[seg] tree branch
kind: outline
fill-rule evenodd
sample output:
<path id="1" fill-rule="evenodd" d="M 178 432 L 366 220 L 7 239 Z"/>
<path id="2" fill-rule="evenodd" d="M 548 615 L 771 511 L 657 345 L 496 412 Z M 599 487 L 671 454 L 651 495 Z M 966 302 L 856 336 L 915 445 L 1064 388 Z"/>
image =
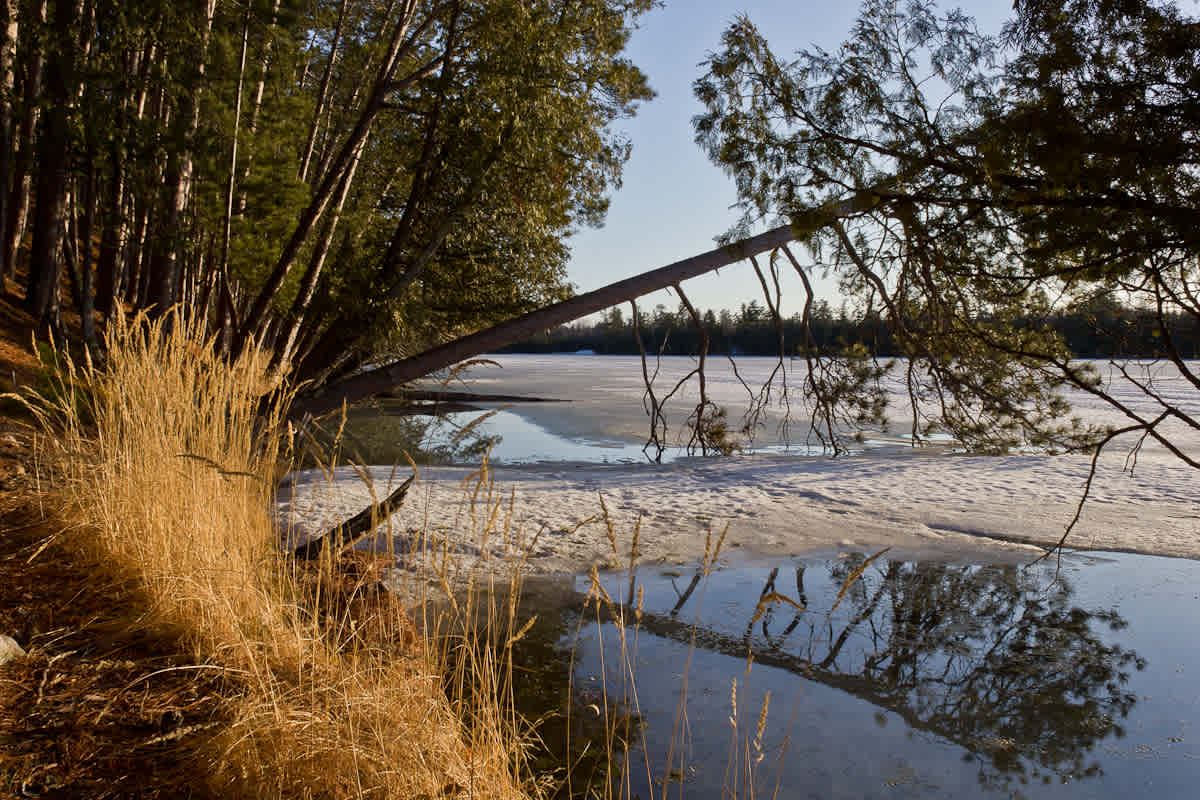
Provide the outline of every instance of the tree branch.
<path id="1" fill-rule="evenodd" d="M 332 548 L 336 554 L 368 534 L 379 524 L 384 521 L 402 505 L 408 491 L 416 476 L 415 472 L 383 501 L 373 504 L 345 522 L 293 549 L 291 557 L 302 560 L 311 560 L 317 558 L 326 550 Z"/>

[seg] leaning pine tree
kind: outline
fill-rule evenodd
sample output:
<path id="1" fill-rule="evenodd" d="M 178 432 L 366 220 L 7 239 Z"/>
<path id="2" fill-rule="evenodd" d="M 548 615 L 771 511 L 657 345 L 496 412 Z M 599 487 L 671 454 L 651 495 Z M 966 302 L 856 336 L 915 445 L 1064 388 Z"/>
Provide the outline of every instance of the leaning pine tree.
<path id="1" fill-rule="evenodd" d="M 1170 4 L 1129 0 L 1017 1 L 1015 17 L 999 40 L 982 35 L 960 11 L 939 15 L 932 3 L 869 0 L 847 41 L 836 52 L 802 51 L 791 61 L 777 58 L 760 32 L 744 17 L 731 25 L 694 88 L 706 111 L 695 120 L 698 143 L 735 178 L 748 226 L 764 219 L 784 219 L 868 315 L 880 309 L 909 364 L 904 374 L 918 424 L 938 425 L 975 450 L 997 451 L 1021 445 L 1098 451 L 1121 433 L 1152 439 L 1191 467 L 1200 467 L 1200 454 L 1186 444 L 1200 429 L 1200 421 L 1175 399 L 1158 392 L 1149 373 L 1118 364 L 1140 401 L 1106 389 L 1094 372 L 1074 361 L 1047 321 L 1054 312 L 1110 295 L 1153 312 L 1160 353 L 1198 391 L 1200 375 L 1181 355 L 1176 339 L 1182 323 L 1200 318 L 1200 190 L 1196 170 L 1200 121 L 1200 24 Z M 1067 420 L 1060 390 L 1068 387 L 1092 394 L 1126 420 L 1115 429 L 1090 430 Z"/>

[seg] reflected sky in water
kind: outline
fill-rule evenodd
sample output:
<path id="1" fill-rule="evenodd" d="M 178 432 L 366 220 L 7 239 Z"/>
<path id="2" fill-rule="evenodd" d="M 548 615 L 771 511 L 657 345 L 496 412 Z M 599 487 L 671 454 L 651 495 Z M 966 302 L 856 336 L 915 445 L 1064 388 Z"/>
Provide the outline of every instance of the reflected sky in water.
<path id="1" fill-rule="evenodd" d="M 481 422 L 476 429 L 479 436 L 494 438 L 491 454 L 492 462 L 513 464 L 573 461 L 604 463 L 636 463 L 645 461 L 641 445 L 613 440 L 604 441 L 582 438 L 572 439 L 556 435 L 510 410 L 497 410 Z M 452 428 L 460 428 L 470 424 L 486 411 L 465 411 L 445 414 L 447 424 Z M 677 457 L 677 452 L 663 458 Z"/>
<path id="2" fill-rule="evenodd" d="M 482 438 L 493 438 L 491 459 L 494 463 L 511 464 L 527 464 L 553 462 L 613 463 L 645 463 L 648 458 L 643 444 L 614 439 L 598 440 L 581 437 L 569 438 L 556 435 L 513 411 L 496 410 L 472 427 L 472 433 Z M 748 452 L 810 456 L 822 455 L 821 447 L 802 443 L 761 445 Z M 462 411 L 444 414 L 444 432 L 435 435 L 445 436 L 470 425 L 485 415 L 488 411 Z M 664 448 L 661 460 L 666 463 L 690 456 L 685 448 L 674 446 Z M 875 442 L 876 446 L 894 446 L 891 442 Z M 656 453 L 655 449 L 649 449 L 651 459 Z M 441 440 L 436 438 L 431 440 L 436 446 Z"/>
<path id="3" fill-rule="evenodd" d="M 590 580 L 566 577 L 550 594 L 531 592 L 540 619 L 518 651 L 528 670 L 526 713 L 570 710 L 574 721 L 552 720 L 543 731 L 549 741 L 595 735 L 592 706 L 623 710 L 631 724 L 630 783 L 634 795 L 659 797 L 686 670 L 686 723 L 673 751 L 685 753 L 682 769 L 671 775 L 671 797 L 721 798 L 735 738 L 743 760 L 762 754 L 754 796 L 770 796 L 777 780 L 781 797 L 1123 797 L 1136 792 L 1165 798 L 1192 797 L 1200 781 L 1200 630 L 1194 611 L 1200 601 L 1200 563 L 1135 555 L 1075 555 L 1033 568 L 888 560 L 886 554 L 869 563 L 861 553 L 762 565 L 730 565 L 705 578 L 687 570 L 604 576 L 603 585 L 615 602 L 643 596 L 639 622 L 632 606 L 584 610 Z M 618 629 L 613 612 L 626 618 L 625 634 L 632 651 L 637 697 L 623 689 Z M 759 751 L 754 743 L 759 712 L 768 691 L 771 701 Z M 733 680 L 737 678 L 738 731 L 731 726 Z"/>

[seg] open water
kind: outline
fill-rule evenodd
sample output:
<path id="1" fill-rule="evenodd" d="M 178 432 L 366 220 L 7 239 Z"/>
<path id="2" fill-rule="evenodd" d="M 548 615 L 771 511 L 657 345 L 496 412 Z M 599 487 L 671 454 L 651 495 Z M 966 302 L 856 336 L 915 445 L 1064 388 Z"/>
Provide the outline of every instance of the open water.
<path id="1" fill-rule="evenodd" d="M 1076 554 L 1035 566 L 903 561 L 857 553 L 832 553 L 825 557 L 727 565 L 712 572 L 645 570 L 601 577 L 614 606 L 589 600 L 590 578 L 565 578 L 529 591 L 539 619 L 518 648 L 522 710 L 545 721 L 541 733 L 562 758 L 598 771 L 604 765 L 579 756 L 602 748 L 603 720 L 615 720 L 630 745 L 618 754 L 617 770 L 628 797 L 737 797 L 866 798 L 1052 797 L 1057 798 L 1195 798 L 1200 782 L 1200 571 L 1200 562 L 1126 554 Z M 587 775 L 580 774 L 572 785 L 577 797 Z M 764 701 L 769 704 L 760 734 L 758 724 Z"/>

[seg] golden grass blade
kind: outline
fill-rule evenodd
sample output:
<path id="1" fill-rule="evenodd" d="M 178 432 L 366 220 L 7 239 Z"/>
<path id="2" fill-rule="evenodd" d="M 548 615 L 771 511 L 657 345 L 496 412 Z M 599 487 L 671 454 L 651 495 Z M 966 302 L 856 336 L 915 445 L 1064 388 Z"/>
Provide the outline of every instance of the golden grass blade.
<path id="1" fill-rule="evenodd" d="M 836 610 L 847 593 L 853 585 L 864 573 L 867 567 L 876 560 L 890 550 L 890 547 L 886 547 L 869 557 L 858 567 L 849 574 L 845 580 L 838 594 L 835 602 L 831 608 L 830 613 Z"/>

